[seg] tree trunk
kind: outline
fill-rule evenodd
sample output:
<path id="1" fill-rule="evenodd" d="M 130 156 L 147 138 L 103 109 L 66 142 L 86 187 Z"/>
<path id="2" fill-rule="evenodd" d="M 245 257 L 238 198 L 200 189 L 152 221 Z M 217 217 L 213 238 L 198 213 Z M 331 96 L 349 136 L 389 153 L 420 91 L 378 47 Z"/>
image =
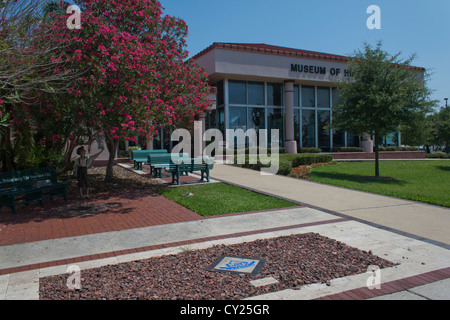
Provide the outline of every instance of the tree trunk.
<path id="1" fill-rule="evenodd" d="M 65 148 L 64 161 L 64 167 L 57 171 L 57 174 L 62 174 L 66 172 L 70 169 L 71 159 L 72 161 L 72 155 L 73 151 L 77 146 L 76 144 L 72 144 L 72 141 L 69 140 L 67 143 L 68 147 Z"/>
<path id="2" fill-rule="evenodd" d="M 379 136 L 377 132 L 375 132 L 375 139 L 374 143 L 375 155 L 375 176 L 378 177 L 379 177 Z"/>
<path id="3" fill-rule="evenodd" d="M 1 155 L 2 169 L 5 172 L 14 170 L 14 153 L 11 142 L 11 129 L 9 125 L 2 136 L 1 143 L 3 146 L 1 151 Z"/>
<path id="4" fill-rule="evenodd" d="M 113 176 L 113 169 L 115 157 L 116 153 L 117 153 L 118 141 L 116 142 L 113 137 L 110 133 L 106 133 L 109 130 L 105 130 L 105 136 L 106 144 L 109 152 L 109 156 L 107 165 L 105 178 L 105 182 L 109 182 L 112 180 Z"/>

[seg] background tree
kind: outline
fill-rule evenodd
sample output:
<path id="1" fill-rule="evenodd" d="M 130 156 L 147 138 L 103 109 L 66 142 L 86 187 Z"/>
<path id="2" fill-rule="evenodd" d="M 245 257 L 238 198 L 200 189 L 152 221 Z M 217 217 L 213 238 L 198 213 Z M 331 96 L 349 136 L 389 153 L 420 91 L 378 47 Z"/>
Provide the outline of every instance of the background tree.
<path id="1" fill-rule="evenodd" d="M 433 144 L 441 147 L 446 153 L 450 153 L 450 148 L 449 144 L 450 140 L 450 107 L 442 107 L 439 112 L 434 115 L 432 125 L 432 134 Z"/>
<path id="2" fill-rule="evenodd" d="M 429 146 L 432 144 L 431 135 L 431 114 L 425 115 L 426 114 L 417 113 L 410 122 L 411 123 L 403 124 L 400 129 L 401 135 L 401 140 L 402 144 L 412 146 L 423 146 L 421 145 Z"/>
<path id="3" fill-rule="evenodd" d="M 401 125 L 410 123 L 421 114 L 429 112 L 434 104 L 430 99 L 430 91 L 426 86 L 426 75 L 410 66 L 415 56 L 404 60 L 400 59 L 400 54 L 391 55 L 382 50 L 382 43 L 378 42 L 374 48 L 365 42 L 363 50 L 357 50 L 349 60 L 348 67 L 351 77 L 340 82 L 338 86 L 339 97 L 338 102 L 333 109 L 333 126 L 338 129 L 342 129 L 359 134 L 368 133 L 374 136 L 375 160 L 375 176 L 379 178 L 379 156 L 378 147 L 380 143 L 380 138 L 398 130 Z"/>
<path id="4" fill-rule="evenodd" d="M 48 19 L 44 29 L 41 17 L 47 1 L 41 0 L 18 1 L 12 0 L 0 0 L 0 102 L 2 129 L 0 155 L 3 170 L 8 171 L 25 166 L 25 158 L 32 153 L 34 146 L 34 131 L 37 123 L 33 119 L 35 115 L 39 115 L 39 101 L 44 94 L 64 94 L 68 88 L 73 86 L 73 80 L 82 73 L 82 69 L 70 69 L 72 58 L 67 56 L 64 42 L 57 41 L 51 36 L 54 32 L 52 20 Z M 60 32 L 59 37 L 68 37 L 68 28 Z"/>

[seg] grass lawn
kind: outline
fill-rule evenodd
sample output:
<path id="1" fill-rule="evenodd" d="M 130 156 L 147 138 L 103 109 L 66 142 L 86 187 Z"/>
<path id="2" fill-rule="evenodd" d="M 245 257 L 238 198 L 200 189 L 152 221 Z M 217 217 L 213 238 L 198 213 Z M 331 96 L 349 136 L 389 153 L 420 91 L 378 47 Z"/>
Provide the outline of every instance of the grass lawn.
<path id="1" fill-rule="evenodd" d="M 167 188 L 158 191 L 159 193 L 185 207 L 197 213 L 202 216 L 209 216 L 243 212 L 256 211 L 270 209 L 289 207 L 299 205 L 277 198 L 268 196 L 238 187 L 222 183 L 211 183 L 207 184 Z M 193 196 L 182 196 L 191 192 Z"/>
<path id="2" fill-rule="evenodd" d="M 314 168 L 311 174 L 311 181 L 313 181 L 381 194 L 443 206 L 450 207 L 450 161 L 446 160 L 438 160 L 434 161 L 380 161 L 380 176 L 394 178 L 392 179 L 373 179 L 375 168 L 374 162 L 339 162 L 335 165 L 325 166 Z"/>

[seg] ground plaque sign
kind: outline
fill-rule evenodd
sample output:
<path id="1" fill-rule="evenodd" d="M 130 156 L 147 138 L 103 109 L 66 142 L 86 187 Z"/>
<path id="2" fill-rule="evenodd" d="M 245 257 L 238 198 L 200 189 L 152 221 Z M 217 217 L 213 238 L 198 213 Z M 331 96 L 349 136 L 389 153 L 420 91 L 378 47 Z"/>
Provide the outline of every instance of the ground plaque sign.
<path id="1" fill-rule="evenodd" d="M 212 265 L 207 268 L 207 270 L 219 272 L 227 272 L 234 273 L 251 275 L 253 276 L 259 273 L 266 261 L 265 259 L 260 259 L 244 257 L 238 257 L 223 255 L 216 260 Z"/>

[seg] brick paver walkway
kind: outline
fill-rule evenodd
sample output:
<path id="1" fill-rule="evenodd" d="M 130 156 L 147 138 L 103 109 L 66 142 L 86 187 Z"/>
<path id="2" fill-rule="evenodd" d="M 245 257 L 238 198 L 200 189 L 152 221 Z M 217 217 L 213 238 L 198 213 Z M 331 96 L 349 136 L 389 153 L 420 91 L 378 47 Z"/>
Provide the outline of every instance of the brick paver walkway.
<path id="1" fill-rule="evenodd" d="M 202 219 L 199 215 L 150 190 L 144 190 L 138 194 L 134 191 L 128 192 L 124 190 L 106 199 L 94 195 L 90 200 L 82 199 L 78 196 L 69 195 L 69 201 L 60 200 L 46 201 L 44 209 L 38 205 L 22 206 L 18 207 L 18 212 L 15 216 L 7 206 L 0 209 L 0 245 L 7 245 L 44 240 L 123 230 Z"/>

